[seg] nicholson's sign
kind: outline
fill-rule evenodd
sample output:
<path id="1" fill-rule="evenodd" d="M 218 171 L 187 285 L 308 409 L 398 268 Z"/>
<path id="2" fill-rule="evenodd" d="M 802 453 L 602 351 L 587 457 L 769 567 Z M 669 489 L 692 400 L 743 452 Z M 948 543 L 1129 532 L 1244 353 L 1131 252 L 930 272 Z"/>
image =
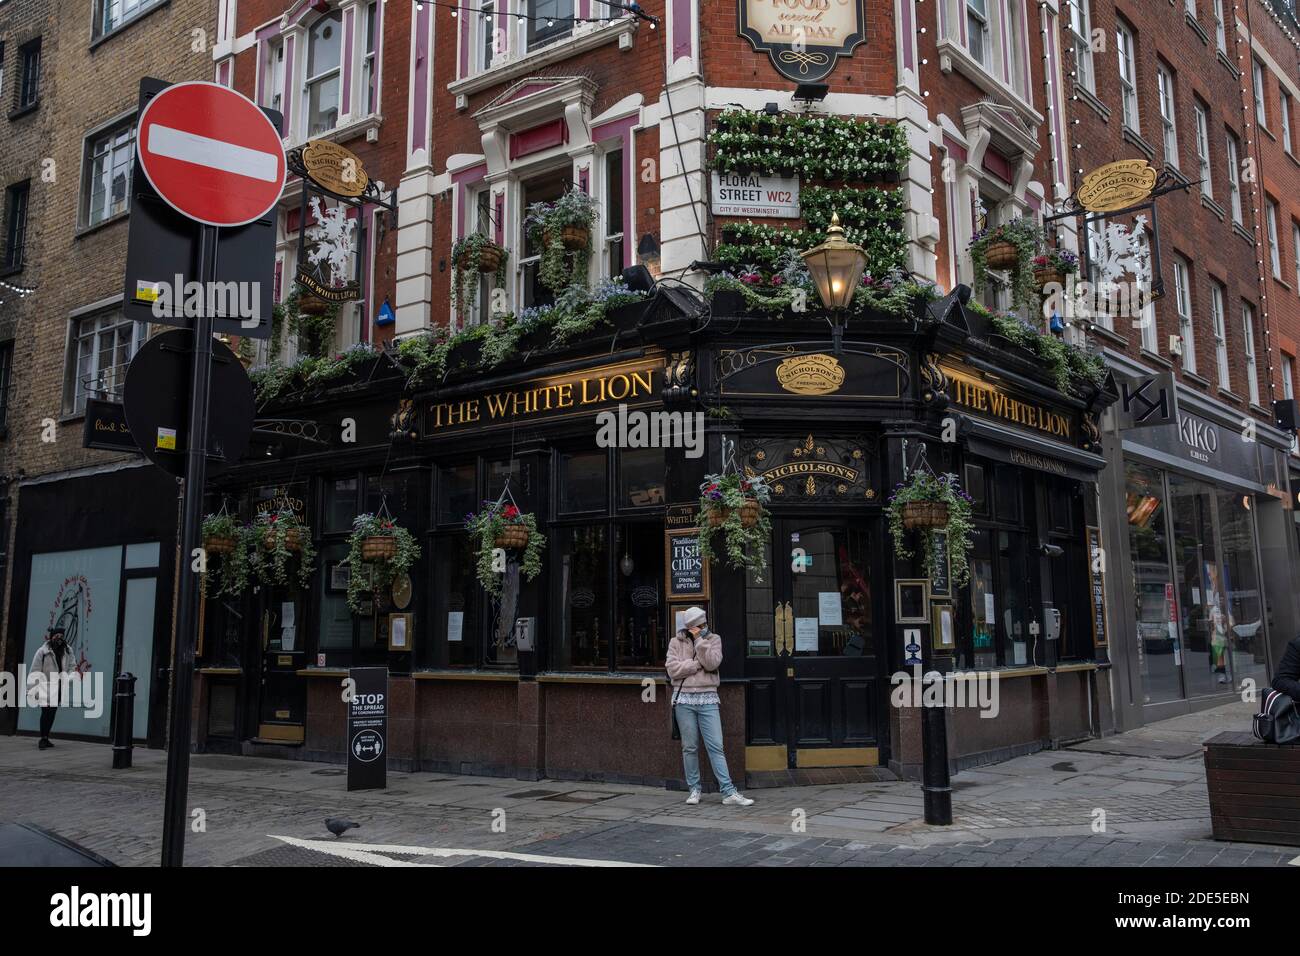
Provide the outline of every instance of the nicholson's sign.
<path id="1" fill-rule="evenodd" d="M 832 71 L 838 58 L 850 55 L 856 46 L 865 41 L 865 17 L 862 0 L 738 0 L 738 34 L 749 41 L 756 51 L 768 53 L 777 71 L 794 82 L 810 82 L 822 80 Z"/>
<path id="2" fill-rule="evenodd" d="M 1095 169 L 1085 177 L 1076 194 L 1077 200 L 1087 211 L 1095 213 L 1115 212 L 1143 202 L 1149 198 L 1157 180 L 1157 173 L 1145 160 L 1120 160 Z"/>
<path id="3" fill-rule="evenodd" d="M 532 380 L 479 394 L 456 397 L 436 396 L 426 402 L 424 408 L 423 436 L 433 438 L 468 429 L 484 430 L 497 427 L 590 414 L 621 405 L 633 408 L 659 403 L 663 383 L 663 359 L 625 363 Z"/>

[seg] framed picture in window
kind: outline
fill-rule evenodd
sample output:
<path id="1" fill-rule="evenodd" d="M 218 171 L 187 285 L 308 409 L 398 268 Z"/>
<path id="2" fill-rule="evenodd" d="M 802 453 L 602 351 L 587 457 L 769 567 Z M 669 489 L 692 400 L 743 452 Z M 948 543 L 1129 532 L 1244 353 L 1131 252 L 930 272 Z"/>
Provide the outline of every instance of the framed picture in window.
<path id="1" fill-rule="evenodd" d="M 404 652 L 411 652 L 413 645 L 413 613 L 395 613 L 387 615 L 385 628 L 387 636 L 387 646 L 389 651 Z"/>
<path id="2" fill-rule="evenodd" d="M 330 592 L 346 592 L 350 583 L 351 571 L 350 565 L 340 562 L 331 562 L 329 566 L 328 585 Z"/>
<path id="3" fill-rule="evenodd" d="M 930 583 L 928 579 L 896 579 L 895 584 L 895 619 L 897 624 L 930 624 L 929 607 L 929 587 Z"/>
<path id="4" fill-rule="evenodd" d="M 932 607 L 931 622 L 932 649 L 938 653 L 952 653 L 955 648 L 955 639 L 956 627 L 954 605 L 947 603 L 934 603 Z"/>

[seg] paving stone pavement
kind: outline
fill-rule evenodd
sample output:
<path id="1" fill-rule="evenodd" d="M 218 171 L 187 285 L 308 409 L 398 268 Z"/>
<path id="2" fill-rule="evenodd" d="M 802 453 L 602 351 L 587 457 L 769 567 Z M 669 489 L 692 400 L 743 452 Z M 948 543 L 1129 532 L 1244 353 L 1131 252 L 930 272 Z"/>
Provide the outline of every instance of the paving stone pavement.
<path id="1" fill-rule="evenodd" d="M 752 808 L 723 807 L 716 792 L 690 808 L 678 792 L 592 782 L 537 781 L 391 772 L 388 790 L 348 793 L 342 767 L 271 758 L 193 755 L 189 805 L 205 826 L 187 835 L 186 860 L 189 865 L 311 865 L 532 866 L 616 863 L 662 866 L 1277 866 L 1300 860 L 1298 849 L 1212 841 L 1199 741 L 1249 720 L 1250 705 L 1232 705 L 1062 750 L 1045 751 L 953 776 L 954 826 L 934 828 L 924 824 L 922 791 L 916 782 L 888 781 L 757 790 Z M 113 772 L 107 745 L 58 740 L 53 750 L 37 751 L 32 737 L 0 737 L 0 821 L 26 821 L 50 828 L 122 865 L 156 865 L 159 859 L 165 753 L 136 749 L 134 768 Z M 336 841 L 323 827 L 326 816 L 346 816 L 362 825 Z"/>

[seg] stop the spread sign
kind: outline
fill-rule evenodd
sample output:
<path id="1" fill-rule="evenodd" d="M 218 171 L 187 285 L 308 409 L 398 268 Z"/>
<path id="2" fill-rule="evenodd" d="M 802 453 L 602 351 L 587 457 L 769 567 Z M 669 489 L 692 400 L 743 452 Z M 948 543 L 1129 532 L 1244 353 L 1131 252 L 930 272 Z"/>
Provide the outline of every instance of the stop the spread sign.
<path id="1" fill-rule="evenodd" d="M 210 226 L 231 227 L 247 224 L 264 216 L 279 199 L 285 180 L 286 162 L 280 135 L 265 114 L 248 97 L 215 83 L 197 81 L 175 84 L 158 93 L 142 111 L 137 130 L 137 144 L 140 166 L 152 186 L 165 201 L 183 215 Z"/>

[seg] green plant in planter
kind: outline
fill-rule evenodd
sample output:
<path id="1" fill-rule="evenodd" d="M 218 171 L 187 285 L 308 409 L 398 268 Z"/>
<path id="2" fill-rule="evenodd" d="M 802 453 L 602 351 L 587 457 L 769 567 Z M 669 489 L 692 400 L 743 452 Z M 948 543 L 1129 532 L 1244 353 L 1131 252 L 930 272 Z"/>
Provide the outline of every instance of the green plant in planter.
<path id="1" fill-rule="evenodd" d="M 1010 266 L 1012 301 L 1017 308 L 1033 302 L 1036 291 L 1032 262 L 1036 251 L 1043 241 L 1042 231 L 1030 217 L 1019 217 L 997 225 L 983 229 L 975 233 L 968 247 L 972 258 L 974 290 L 978 293 L 985 287 L 990 269 L 987 259 L 989 248 L 996 243 L 1008 242 L 1016 249 L 1016 262 Z"/>
<path id="2" fill-rule="evenodd" d="M 525 223 L 527 236 L 542 247 L 538 276 L 543 285 L 558 294 L 573 284 L 585 285 L 591 249 L 591 234 L 598 216 L 598 201 L 578 188 L 570 188 L 557 201 L 533 203 L 527 209 Z M 571 251 L 565 246 L 564 233 L 566 228 L 585 230 L 587 234 L 586 246 Z"/>
<path id="3" fill-rule="evenodd" d="M 697 540 L 701 558 L 715 559 L 712 543 L 713 532 L 720 530 L 723 534 L 726 562 L 729 566 L 749 573 L 756 583 L 761 583 L 766 569 L 765 549 L 770 536 L 770 519 L 766 508 L 771 496 L 770 490 L 762 476 L 745 476 L 733 472 L 721 475 L 713 474 L 707 475 L 700 487 L 700 509 L 697 521 Z"/>
<path id="4" fill-rule="evenodd" d="M 322 314 L 317 315 L 302 313 L 301 308 L 303 298 L 313 294 L 295 283 L 281 308 L 284 323 L 298 337 L 300 353 L 310 357 L 322 357 L 326 355 L 332 342 L 337 321 L 341 308 L 340 303 L 327 303 Z M 276 349 L 271 356 L 278 354 L 278 337 L 275 333 L 275 318 L 273 312 L 273 338 Z"/>
<path id="5" fill-rule="evenodd" d="M 447 353 L 449 349 L 449 334 L 446 326 L 440 325 L 434 327 L 425 334 L 413 336 L 400 341 L 397 348 L 399 361 L 405 369 L 408 388 L 430 379 L 440 378 L 446 371 Z"/>
<path id="6" fill-rule="evenodd" d="M 507 278 L 508 251 L 493 241 L 488 236 L 475 232 L 460 238 L 452 247 L 451 256 L 453 269 L 452 288 L 452 309 L 454 314 L 464 316 L 472 312 L 476 303 L 479 289 L 480 260 L 485 251 L 497 254 L 498 264 L 493 273 L 493 288 L 504 288 Z"/>
<path id="7" fill-rule="evenodd" d="M 295 368 L 276 360 L 265 366 L 255 367 L 249 370 L 249 376 L 255 391 L 255 400 L 259 408 L 275 400 L 287 391 L 295 376 Z"/>
<path id="8" fill-rule="evenodd" d="M 552 311 L 554 340 L 557 345 L 565 343 L 581 336 L 607 322 L 607 314 L 611 309 L 641 301 L 645 298 L 645 293 L 630 290 L 621 278 L 603 280 L 591 293 L 581 286 L 571 286 L 559 296 Z"/>
<path id="9" fill-rule="evenodd" d="M 885 513 L 896 553 L 901 558 L 910 559 L 914 553 L 907 545 L 907 529 L 904 524 L 904 505 L 911 501 L 940 502 L 947 505 L 948 519 L 944 529 L 916 529 L 922 537 L 923 568 L 927 577 L 931 577 L 935 569 L 935 530 L 946 532 L 950 574 L 954 588 L 963 587 L 969 580 L 970 574 L 968 556 L 972 546 L 971 539 L 974 528 L 971 515 L 972 498 L 962 490 L 956 476 L 950 473 L 938 476 L 924 469 L 915 470 L 906 483 L 899 483 L 888 500 Z"/>
<path id="10" fill-rule="evenodd" d="M 290 546 L 290 538 L 297 544 L 296 552 L 299 560 L 297 582 L 301 588 L 309 588 L 314 570 L 316 553 L 313 545 L 310 528 L 298 519 L 292 510 L 260 513 L 247 528 L 248 560 L 252 574 L 261 584 L 287 586 L 290 582 L 288 566 L 296 551 Z"/>
<path id="11" fill-rule="evenodd" d="M 407 572 L 420 557 L 421 550 L 414 537 L 408 530 L 397 525 L 388 516 L 365 513 L 354 518 L 352 532 L 348 540 L 349 554 L 346 560 L 350 571 L 347 593 L 347 604 L 354 613 L 363 614 L 368 610 L 361 596 L 378 588 L 389 586 L 400 575 Z M 364 540 L 371 537 L 390 537 L 394 539 L 395 550 L 391 556 L 366 558 L 363 547 Z"/>
<path id="12" fill-rule="evenodd" d="M 512 312 L 496 318 L 490 325 L 490 331 L 484 340 L 481 353 L 481 365 L 486 368 L 493 368 L 507 361 L 515 355 L 520 337 L 528 331 Z"/>
<path id="13" fill-rule="evenodd" d="M 206 550 L 209 542 L 215 539 L 224 539 L 234 543 L 230 551 L 212 551 L 207 553 L 208 562 L 219 558 L 220 570 L 214 583 L 210 567 L 202 576 L 204 593 L 210 596 L 220 595 L 237 596 L 247 589 L 249 572 L 247 531 L 234 516 L 224 513 L 206 515 L 202 522 L 201 535 Z"/>
<path id="14" fill-rule="evenodd" d="M 493 326 L 488 323 L 481 323 L 464 327 L 452 335 L 448 342 L 448 358 L 450 359 L 450 353 L 461 345 L 480 340 L 485 342 L 493 334 Z M 465 367 L 463 361 L 460 367 Z"/>
<path id="15" fill-rule="evenodd" d="M 537 531 L 535 515 L 523 513 L 512 503 L 484 501 L 484 510 L 466 515 L 465 526 L 475 544 L 476 554 L 476 575 L 485 591 L 497 598 L 501 597 L 503 575 L 494 570 L 496 541 L 518 540 L 526 531 L 527 541 L 519 561 L 521 574 L 527 582 L 533 580 L 542 570 L 542 556 L 547 539 Z"/>
<path id="16" fill-rule="evenodd" d="M 1035 329 L 1016 316 L 990 312 L 981 306 L 974 309 L 988 317 L 991 330 L 1012 344 L 1026 349 L 1033 353 L 1053 376 L 1057 388 L 1063 393 L 1078 396 L 1082 394 L 1080 382 L 1099 389 L 1104 383 L 1106 374 L 1104 359 Z"/>
<path id="17" fill-rule="evenodd" d="M 342 352 L 328 358 L 322 358 L 313 362 L 309 369 L 299 371 L 306 385 L 321 385 L 338 379 L 354 368 L 379 357 L 380 353 L 374 346 L 367 342 L 361 342 L 350 346 Z"/>

